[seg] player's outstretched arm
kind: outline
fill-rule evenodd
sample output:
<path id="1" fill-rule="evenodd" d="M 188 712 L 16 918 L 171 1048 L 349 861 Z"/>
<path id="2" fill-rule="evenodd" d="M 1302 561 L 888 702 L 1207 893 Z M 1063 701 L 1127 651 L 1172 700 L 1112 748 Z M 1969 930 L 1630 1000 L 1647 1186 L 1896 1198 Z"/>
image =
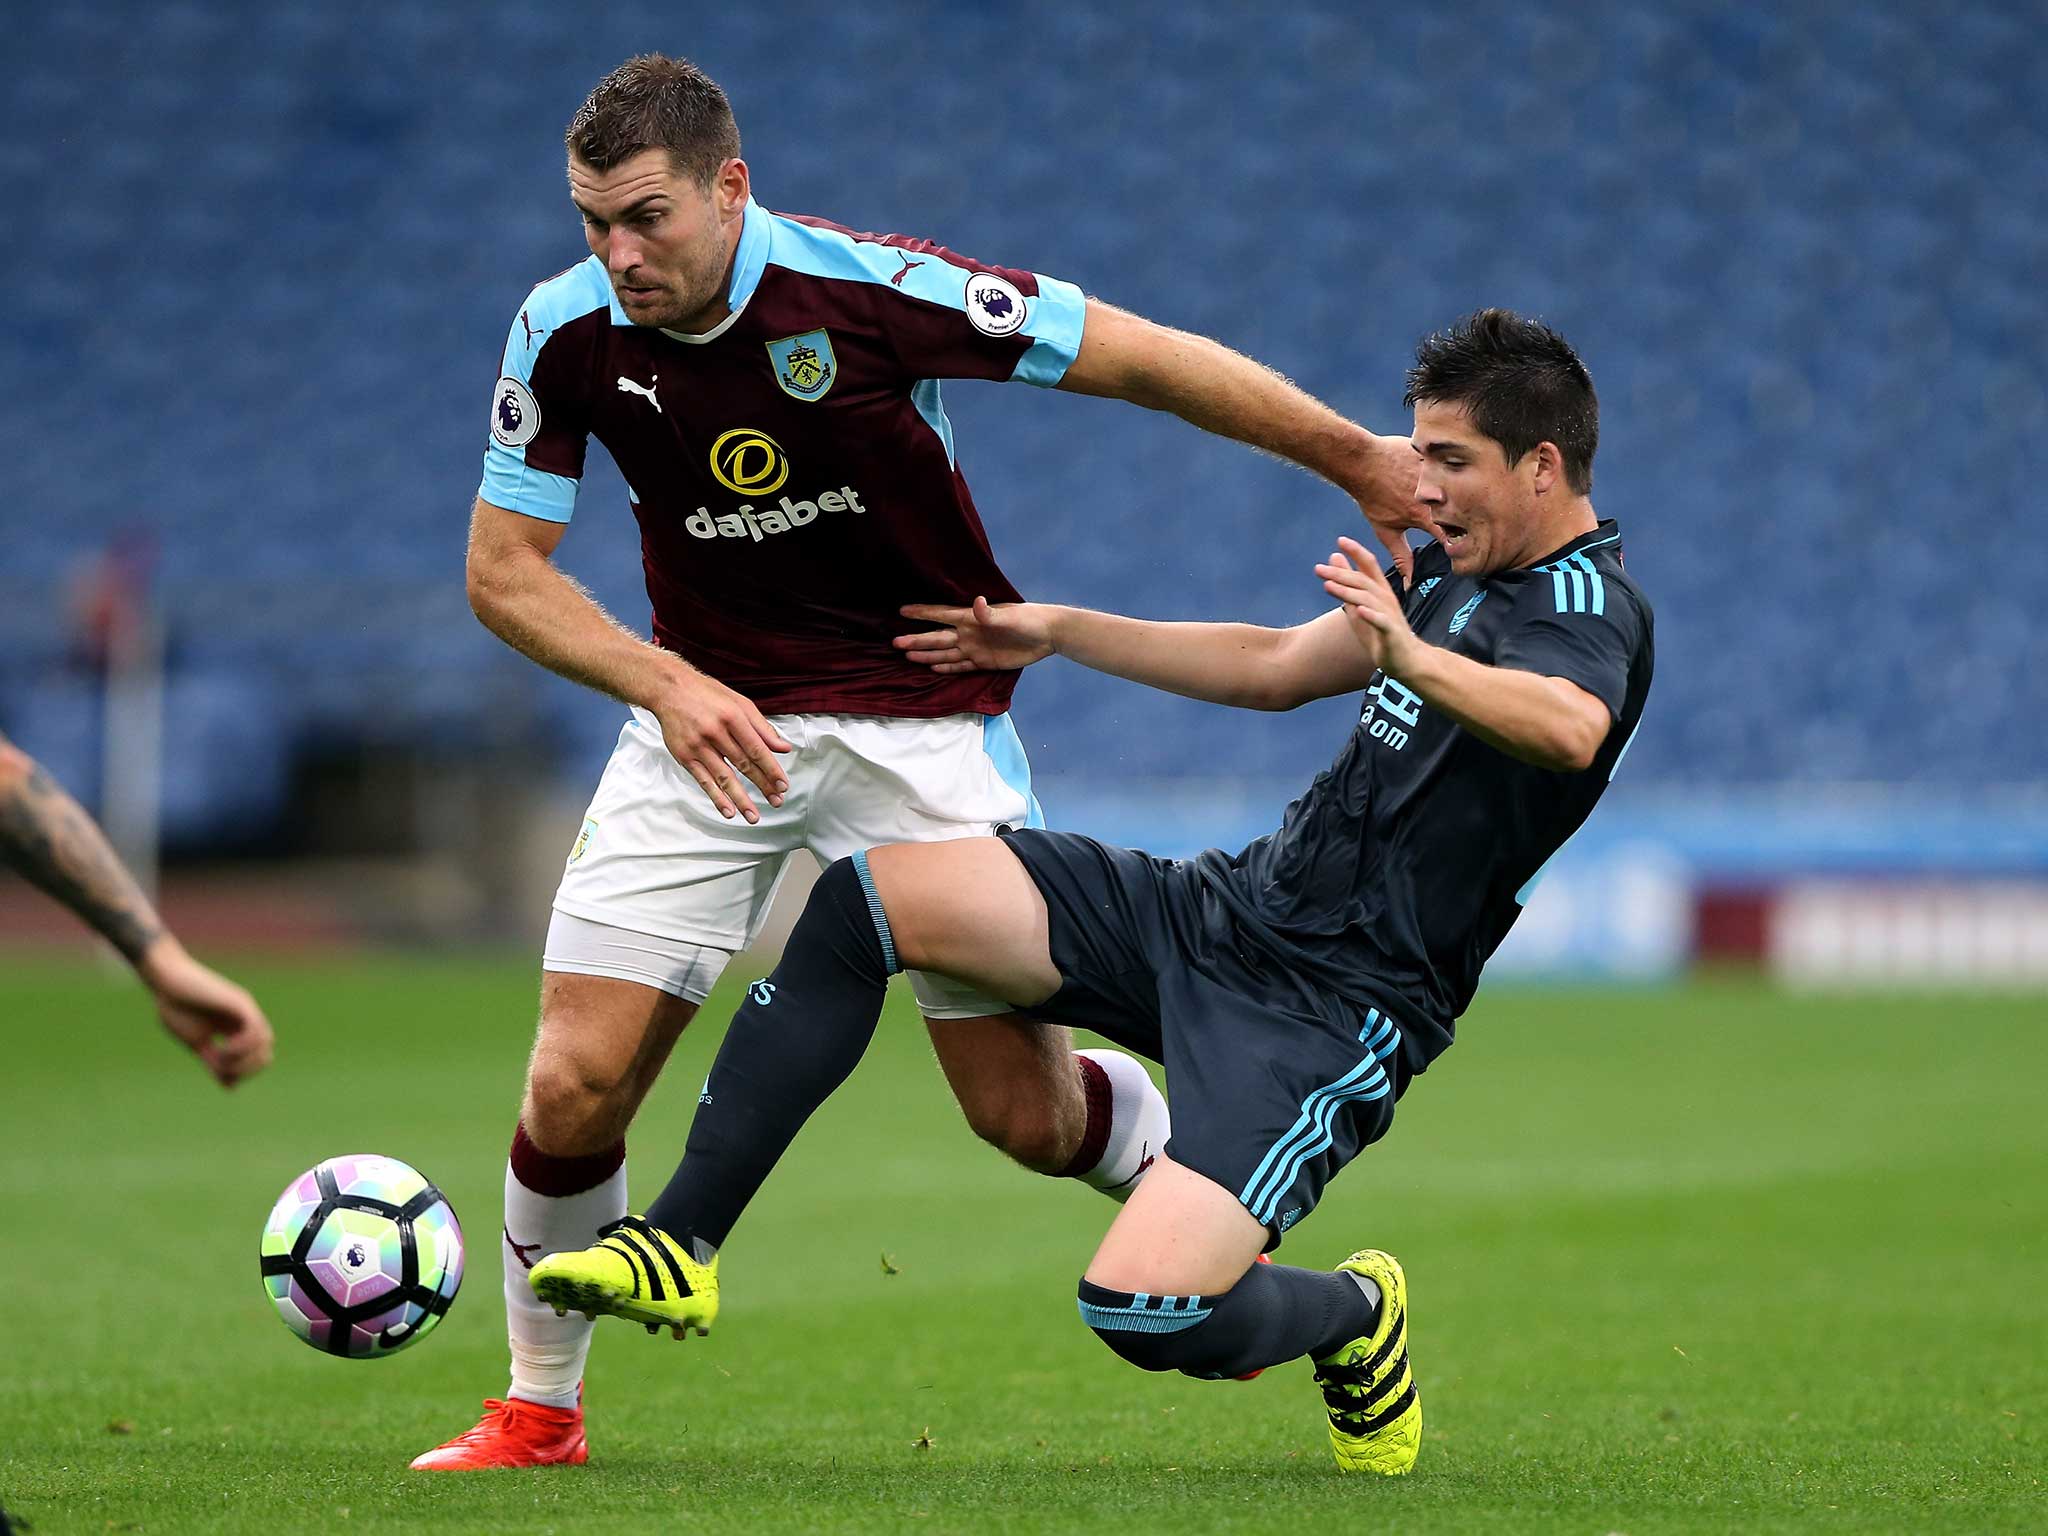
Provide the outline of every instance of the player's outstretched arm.
<path id="1" fill-rule="evenodd" d="M 1328 593 L 1345 606 L 1340 609 L 1362 653 L 1431 705 L 1489 744 L 1518 759 L 1553 771 L 1578 772 L 1590 767 L 1614 722 L 1605 703 L 1567 679 L 1481 663 L 1416 637 L 1378 562 L 1355 540 L 1343 538 L 1338 552 L 1314 568 Z"/>
<path id="2" fill-rule="evenodd" d="M 164 1026 L 196 1054 L 224 1087 L 262 1069 L 272 1057 L 273 1035 L 265 1014 L 245 990 L 194 960 L 168 931 L 89 815 L 33 761 L 0 735 L 0 860 L 70 908 L 115 946 L 151 990 Z"/>
<path id="3" fill-rule="evenodd" d="M 506 510 L 479 499 L 473 512 L 466 564 L 467 596 L 479 620 L 507 644 L 553 672 L 655 714 L 669 750 L 723 814 L 757 822 L 760 815 L 742 780 L 750 780 L 773 805 L 779 805 L 788 780 L 774 754 L 794 750 L 748 699 L 626 629 L 551 560 L 567 526 Z"/>
<path id="4" fill-rule="evenodd" d="M 1093 669 L 1188 697 L 1249 709 L 1284 711 L 1316 698 L 1357 690 L 1370 680 L 1371 670 L 1338 610 L 1303 625 L 1282 630 L 1249 624 L 1148 621 L 1084 609 L 1030 603 L 993 605 L 978 597 L 971 608 L 908 604 L 902 614 L 941 626 L 895 639 L 910 660 L 943 672 L 1017 669 L 1056 653 Z"/>
<path id="5" fill-rule="evenodd" d="M 1412 571 L 1412 556 L 1403 534 L 1410 527 L 1431 529 L 1426 507 L 1416 499 L 1417 465 L 1407 436 L 1378 436 L 1345 418 L 1273 370 L 1210 339 L 1165 327 L 1091 298 L 1088 302 L 1080 350 L 1058 386 L 1073 392 L 1120 399 L 1176 415 L 1202 429 L 1269 452 L 1317 473 L 1354 498 L 1404 577 Z"/>

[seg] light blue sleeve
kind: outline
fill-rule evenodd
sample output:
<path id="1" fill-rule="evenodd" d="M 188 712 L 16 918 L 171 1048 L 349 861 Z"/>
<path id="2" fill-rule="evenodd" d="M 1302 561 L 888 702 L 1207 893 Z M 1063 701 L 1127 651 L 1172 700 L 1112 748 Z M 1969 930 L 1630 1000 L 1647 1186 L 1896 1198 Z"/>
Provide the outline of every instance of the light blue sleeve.
<path id="1" fill-rule="evenodd" d="M 545 347 L 565 323 L 608 301 L 609 293 L 594 294 L 586 262 L 535 288 L 509 327 L 499 378 L 494 388 L 482 476 L 477 495 L 482 501 L 528 516 L 564 524 L 572 520 L 580 480 L 529 464 L 529 447 L 545 433 L 552 435 L 557 457 L 573 443 L 574 461 L 581 467 L 583 431 L 570 423 L 580 415 L 575 402 L 556 397 L 534 384 L 535 369 Z"/>
<path id="2" fill-rule="evenodd" d="M 1080 288 L 1070 282 L 1035 273 L 1038 291 L 1022 333 L 1031 337 L 1033 342 L 1017 363 L 1011 379 L 1044 387 L 1057 385 L 1078 354 L 1085 324 L 1086 300 Z"/>
<path id="3" fill-rule="evenodd" d="M 862 238 L 844 230 L 772 214 L 770 260 L 788 270 L 819 277 L 872 285 L 878 295 L 917 300 L 946 314 L 943 324 L 919 307 L 894 310 L 884 323 L 905 364 L 926 378 L 1004 378 L 1046 387 L 1059 383 L 1079 351 L 1087 300 L 1076 285 L 1043 275 L 970 261 L 928 240 Z M 1009 363 L 1010 345 L 1025 343 L 1014 363 Z M 1036 292 L 1026 296 L 1021 283 L 1028 279 Z"/>

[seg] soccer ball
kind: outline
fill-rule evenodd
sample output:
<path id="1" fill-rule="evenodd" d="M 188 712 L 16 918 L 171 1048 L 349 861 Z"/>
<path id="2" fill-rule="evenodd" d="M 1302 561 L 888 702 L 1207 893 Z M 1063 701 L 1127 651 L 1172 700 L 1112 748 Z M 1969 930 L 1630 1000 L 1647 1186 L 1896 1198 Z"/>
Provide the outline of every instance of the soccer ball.
<path id="1" fill-rule="evenodd" d="M 287 1326 L 306 1343 L 327 1353 L 352 1358 L 377 1358 L 397 1352 L 431 1332 L 451 1306 L 461 1283 L 464 1261 L 462 1232 L 452 1207 L 440 1191 L 406 1163 L 384 1156 L 357 1154 L 327 1159 L 292 1182 L 274 1204 L 261 1238 L 261 1272 L 266 1292 Z"/>

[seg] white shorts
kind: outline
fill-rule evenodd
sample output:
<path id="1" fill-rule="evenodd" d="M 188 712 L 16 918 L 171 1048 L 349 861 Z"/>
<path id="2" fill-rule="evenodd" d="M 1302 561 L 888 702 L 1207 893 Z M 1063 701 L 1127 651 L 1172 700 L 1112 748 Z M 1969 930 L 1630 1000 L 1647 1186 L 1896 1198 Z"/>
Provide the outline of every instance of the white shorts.
<path id="1" fill-rule="evenodd" d="M 816 713 L 768 717 L 796 751 L 781 757 L 790 785 L 780 808 L 749 786 L 762 820 L 725 819 L 667 749 L 654 716 L 636 707 L 623 730 L 567 860 L 544 953 L 544 970 L 618 977 L 702 1003 L 726 961 L 758 936 L 791 853 L 807 848 L 824 864 L 873 846 L 989 835 L 999 826 L 1043 826 L 1045 821 L 1030 788 L 1028 763 L 1010 716 L 955 715 L 931 720 Z M 920 1008 L 933 1019 L 973 1018 L 1014 1011 L 1010 1006 L 946 978 L 911 973 Z"/>

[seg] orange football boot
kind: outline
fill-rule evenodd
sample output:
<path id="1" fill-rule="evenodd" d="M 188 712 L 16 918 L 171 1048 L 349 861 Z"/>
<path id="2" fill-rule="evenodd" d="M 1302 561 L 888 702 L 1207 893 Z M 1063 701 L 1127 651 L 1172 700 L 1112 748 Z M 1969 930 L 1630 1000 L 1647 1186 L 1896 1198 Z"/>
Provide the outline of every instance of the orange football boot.
<path id="1" fill-rule="evenodd" d="M 454 1471 L 584 1464 L 588 1458 L 582 1408 L 563 1409 L 516 1398 L 507 1400 L 485 1399 L 483 1417 L 476 1426 L 411 1462 L 412 1470 Z"/>

